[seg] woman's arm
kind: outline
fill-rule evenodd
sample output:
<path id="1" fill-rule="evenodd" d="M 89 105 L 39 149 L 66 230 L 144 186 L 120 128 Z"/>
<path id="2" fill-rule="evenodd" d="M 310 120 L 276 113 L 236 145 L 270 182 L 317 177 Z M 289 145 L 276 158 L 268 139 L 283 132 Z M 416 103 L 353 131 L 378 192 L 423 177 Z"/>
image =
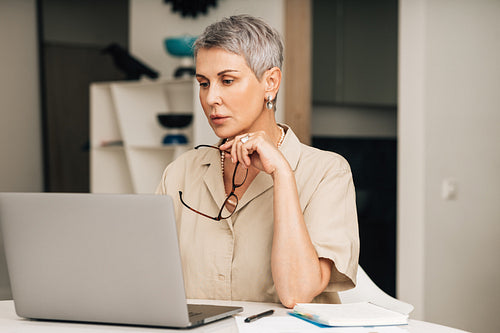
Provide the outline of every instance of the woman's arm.
<path id="1" fill-rule="evenodd" d="M 224 150 L 230 149 L 233 162 L 237 160 L 247 167 L 251 165 L 271 175 L 274 181 L 274 229 L 271 259 L 271 266 L 274 283 L 280 300 L 284 306 L 291 308 L 297 303 L 309 302 L 323 291 L 329 282 L 333 264 L 331 260 L 323 258 L 319 258 L 309 236 L 300 205 L 297 188 L 293 171 L 285 158 L 263 132 L 259 132 L 250 134 L 250 139 L 244 143 L 239 140 L 244 136 L 239 136 L 220 147 Z"/>
<path id="2" fill-rule="evenodd" d="M 324 290 L 329 282 L 333 264 L 331 260 L 324 258 L 318 258 L 308 233 L 300 206 L 295 178 L 292 171 L 289 167 L 276 170 L 272 175 L 274 180 L 274 231 L 271 260 L 273 279 L 282 304 L 287 307 L 292 307 L 297 303 L 309 302 Z"/>

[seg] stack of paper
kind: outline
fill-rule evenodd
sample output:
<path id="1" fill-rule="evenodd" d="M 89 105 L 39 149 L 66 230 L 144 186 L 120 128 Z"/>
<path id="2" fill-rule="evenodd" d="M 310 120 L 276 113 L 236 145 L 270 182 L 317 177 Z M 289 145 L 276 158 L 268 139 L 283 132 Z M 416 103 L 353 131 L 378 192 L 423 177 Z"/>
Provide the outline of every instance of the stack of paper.
<path id="1" fill-rule="evenodd" d="M 374 326 L 362 327 L 357 326 L 349 327 L 335 327 L 319 326 L 293 316 L 288 315 L 286 316 L 275 315 L 270 317 L 266 317 L 249 323 L 244 322 L 244 316 L 236 316 L 235 318 L 239 333 L 315 333 L 408 333 L 408 330 L 406 326 L 382 326 L 372 327 Z"/>
<path id="2" fill-rule="evenodd" d="M 361 303 L 338 304 L 315 304 L 307 303 L 297 304 L 294 308 L 292 314 L 300 318 L 314 322 L 322 325 L 331 326 L 372 326 L 395 325 L 401 325 L 408 324 L 408 315 L 389 310 L 368 302 L 359 302 Z"/>

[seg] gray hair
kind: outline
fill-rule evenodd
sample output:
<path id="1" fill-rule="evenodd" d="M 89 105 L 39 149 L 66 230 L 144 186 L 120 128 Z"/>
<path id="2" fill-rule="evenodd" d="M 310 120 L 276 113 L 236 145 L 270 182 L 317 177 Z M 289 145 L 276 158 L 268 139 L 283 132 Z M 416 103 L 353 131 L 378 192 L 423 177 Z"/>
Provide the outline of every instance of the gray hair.
<path id="1" fill-rule="evenodd" d="M 274 67 L 282 68 L 283 58 L 283 44 L 282 39 L 279 33 L 262 19 L 247 15 L 235 15 L 221 20 L 208 26 L 203 33 L 194 44 L 194 55 L 196 56 L 199 50 L 204 48 L 208 49 L 216 47 L 221 48 L 229 52 L 243 56 L 246 60 L 247 64 L 260 81 L 265 71 Z"/>

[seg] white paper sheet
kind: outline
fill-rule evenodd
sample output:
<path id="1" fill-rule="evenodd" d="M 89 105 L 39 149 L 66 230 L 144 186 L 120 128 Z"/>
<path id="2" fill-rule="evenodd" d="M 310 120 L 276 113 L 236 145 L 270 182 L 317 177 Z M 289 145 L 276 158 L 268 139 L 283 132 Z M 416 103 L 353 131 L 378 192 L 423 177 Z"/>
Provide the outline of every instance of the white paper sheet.
<path id="1" fill-rule="evenodd" d="M 312 332 L 335 333 L 396 333 L 409 332 L 404 327 L 396 326 L 361 327 L 320 327 L 298 318 L 289 315 L 287 316 L 274 316 L 262 318 L 250 323 L 244 323 L 245 316 L 237 316 L 235 317 L 239 333 L 252 333 L 256 332 L 265 333 L 307 333 Z"/>

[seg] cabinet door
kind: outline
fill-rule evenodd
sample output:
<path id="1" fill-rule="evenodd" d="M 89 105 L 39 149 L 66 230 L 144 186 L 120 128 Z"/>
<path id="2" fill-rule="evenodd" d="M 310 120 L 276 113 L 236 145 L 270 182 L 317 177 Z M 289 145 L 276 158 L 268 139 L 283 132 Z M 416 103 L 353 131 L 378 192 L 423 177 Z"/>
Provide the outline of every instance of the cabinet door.
<path id="1" fill-rule="evenodd" d="M 314 0 L 313 47 L 313 102 L 321 104 L 376 105 L 395 105 L 397 98 L 397 0 L 338 0 L 334 1 Z"/>

